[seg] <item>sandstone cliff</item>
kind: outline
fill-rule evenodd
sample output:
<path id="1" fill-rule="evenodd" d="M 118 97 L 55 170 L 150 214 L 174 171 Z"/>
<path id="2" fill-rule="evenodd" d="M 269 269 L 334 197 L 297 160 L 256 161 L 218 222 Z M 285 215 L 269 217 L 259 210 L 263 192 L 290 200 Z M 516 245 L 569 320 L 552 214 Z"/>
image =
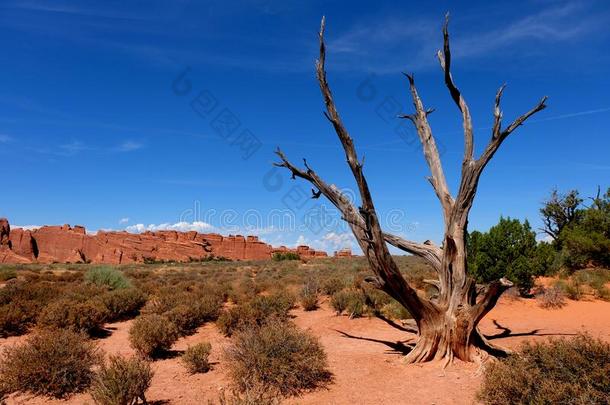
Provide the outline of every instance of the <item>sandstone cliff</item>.
<path id="1" fill-rule="evenodd" d="M 315 251 L 307 246 L 299 246 L 296 250 L 284 247 L 275 248 L 261 241 L 255 236 L 224 236 L 217 234 L 202 234 L 195 232 L 160 231 L 135 234 L 122 231 L 118 232 L 105 232 L 101 231 L 94 235 L 88 234 L 83 226 L 46 226 L 33 230 L 17 228 L 11 229 L 8 220 L 0 218 L 0 263 L 97 263 L 116 264 L 139 263 L 147 261 L 170 261 L 185 262 L 213 257 L 221 257 L 233 260 L 259 260 L 270 259 L 275 251 L 293 251 L 299 254 L 301 258 L 326 257 L 326 252 Z"/>

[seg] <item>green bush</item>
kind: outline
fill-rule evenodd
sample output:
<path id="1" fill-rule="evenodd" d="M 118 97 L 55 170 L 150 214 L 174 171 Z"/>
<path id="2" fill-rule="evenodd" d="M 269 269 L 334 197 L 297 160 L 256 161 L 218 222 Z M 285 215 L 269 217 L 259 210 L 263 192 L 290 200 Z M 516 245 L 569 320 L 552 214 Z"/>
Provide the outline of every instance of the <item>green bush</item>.
<path id="1" fill-rule="evenodd" d="M 188 348 L 182 356 L 181 359 L 185 366 L 189 371 L 191 373 L 204 373 L 210 370 L 209 355 L 211 351 L 211 344 L 206 342 L 202 342 Z"/>
<path id="2" fill-rule="evenodd" d="M 330 277 L 323 281 L 321 289 L 322 293 L 326 295 L 331 296 L 337 292 L 341 291 L 345 288 L 346 284 L 344 280 L 338 277 Z"/>
<path id="3" fill-rule="evenodd" d="M 122 272 L 109 266 L 95 266 L 88 270 L 85 275 L 85 280 L 88 282 L 98 286 L 103 286 L 113 290 L 118 289 L 127 288 L 131 286 L 131 284 L 128 279 L 124 276 Z"/>
<path id="4" fill-rule="evenodd" d="M 66 328 L 76 331 L 82 331 L 90 334 L 103 328 L 107 315 L 106 309 L 99 301 L 93 300 L 82 302 L 66 299 L 61 299 L 49 304 L 41 313 L 38 319 L 38 325 L 47 327 Z"/>
<path id="5" fill-rule="evenodd" d="M 520 354 L 492 364 L 487 368 L 479 398 L 483 403 L 492 405 L 513 404 L 607 404 L 610 397 L 610 344 L 584 335 L 569 339 L 557 339 L 546 343 L 524 344 Z"/>
<path id="6" fill-rule="evenodd" d="M 347 290 L 342 290 L 334 293 L 331 297 L 330 303 L 331 307 L 335 310 L 338 315 L 340 315 L 347 309 L 349 300 L 350 292 Z"/>
<path id="7" fill-rule="evenodd" d="M 272 259 L 275 261 L 300 260 L 300 256 L 296 253 L 292 252 L 276 252 L 272 255 Z"/>
<path id="8" fill-rule="evenodd" d="M 483 233 L 475 231 L 469 234 L 467 239 L 468 265 L 470 273 L 479 283 L 488 283 L 506 277 L 515 283 L 522 295 L 527 295 L 534 284 L 534 277 L 545 273 L 546 269 L 542 267 L 544 262 L 537 257 L 536 233 L 531 228 L 527 220 L 522 224 L 519 220 L 501 217 L 498 224 L 490 228 L 488 232 Z"/>
<path id="9" fill-rule="evenodd" d="M 7 347 L 4 352 L 0 364 L 0 378 L 5 392 L 21 392 L 60 398 L 64 398 L 72 393 L 84 391 L 89 385 L 93 375 L 92 368 L 99 363 L 100 356 L 94 343 L 87 340 L 86 336 L 69 330 L 49 329 L 40 331 L 28 338 L 24 343 Z"/>
<path id="10" fill-rule="evenodd" d="M 141 355 L 145 357 L 153 357 L 158 356 L 169 350 L 179 337 L 179 332 L 176 326 L 164 316 L 155 314 L 150 314 L 141 316 L 135 319 L 129 331 L 129 339 L 132 347 Z"/>
<path id="11" fill-rule="evenodd" d="M 110 356 L 108 362 L 101 365 L 93 380 L 90 393 L 96 404 L 104 405 L 127 405 L 136 404 L 139 399 L 146 403 L 145 393 L 150 386 L 154 374 L 149 363 L 146 361 L 137 357 L 127 358 L 119 356 Z"/>
<path id="12" fill-rule="evenodd" d="M 100 298 L 107 310 L 108 322 L 115 322 L 132 318 L 138 315 L 139 311 L 146 302 L 146 297 L 144 293 L 138 289 L 134 288 L 124 288 L 110 291 L 100 296 Z"/>
<path id="13" fill-rule="evenodd" d="M 302 331 L 290 323 L 275 321 L 262 326 L 241 330 L 235 337 L 234 342 L 226 351 L 230 375 L 235 385 L 242 391 L 258 389 L 275 390 L 284 396 L 297 395 L 304 390 L 316 388 L 330 381 L 331 375 L 327 368 L 326 356 L 322 347 L 318 340 L 308 332 Z"/>

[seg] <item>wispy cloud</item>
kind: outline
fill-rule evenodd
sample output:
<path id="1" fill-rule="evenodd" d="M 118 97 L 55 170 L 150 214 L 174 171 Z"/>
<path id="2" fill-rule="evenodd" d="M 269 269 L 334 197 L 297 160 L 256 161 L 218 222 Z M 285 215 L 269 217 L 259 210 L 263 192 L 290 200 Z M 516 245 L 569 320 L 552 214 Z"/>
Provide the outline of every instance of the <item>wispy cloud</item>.
<path id="1" fill-rule="evenodd" d="M 125 228 L 126 231 L 136 233 L 140 233 L 148 231 L 171 230 L 184 232 L 191 231 L 196 231 L 202 233 L 207 233 L 215 231 L 215 227 L 207 223 L 200 221 L 196 221 L 192 222 L 165 223 L 159 224 L 148 224 L 150 225 L 138 224 L 132 225 Z"/>
<path id="2" fill-rule="evenodd" d="M 66 144 L 60 145 L 59 150 L 61 151 L 57 154 L 71 156 L 79 153 L 86 150 L 92 150 L 93 148 L 87 145 L 82 142 L 77 140 L 74 140 Z"/>
<path id="3" fill-rule="evenodd" d="M 117 151 L 122 152 L 129 152 L 138 150 L 144 147 L 142 143 L 134 141 L 129 140 L 123 142 L 115 148 Z"/>
<path id="4" fill-rule="evenodd" d="M 124 225 L 128 223 L 129 223 L 130 219 L 131 218 L 125 217 L 123 218 L 121 218 L 118 222 L 120 225 Z"/>
<path id="5" fill-rule="evenodd" d="M 334 60 L 336 67 L 346 70 L 362 69 L 381 74 L 399 72 L 405 70 L 416 70 L 438 65 L 434 55 L 443 43 L 440 31 L 442 20 L 425 16 L 416 19 L 393 15 L 378 19 L 372 24 L 370 18 L 333 39 L 329 37 L 329 53 L 336 55 L 329 59 Z M 518 50 L 523 54 L 524 48 L 537 47 L 541 44 L 555 44 L 582 39 L 607 25 L 610 16 L 606 13 L 593 14 L 582 2 L 569 1 L 556 3 L 549 7 L 504 23 L 498 22 L 494 26 L 481 29 L 470 29 L 468 22 L 456 17 L 452 37 L 452 50 L 454 55 L 462 59 L 510 53 Z"/>
<path id="6" fill-rule="evenodd" d="M 2 134 L 0 134 L 0 143 L 7 143 L 12 141 L 12 138 L 10 136 Z"/>

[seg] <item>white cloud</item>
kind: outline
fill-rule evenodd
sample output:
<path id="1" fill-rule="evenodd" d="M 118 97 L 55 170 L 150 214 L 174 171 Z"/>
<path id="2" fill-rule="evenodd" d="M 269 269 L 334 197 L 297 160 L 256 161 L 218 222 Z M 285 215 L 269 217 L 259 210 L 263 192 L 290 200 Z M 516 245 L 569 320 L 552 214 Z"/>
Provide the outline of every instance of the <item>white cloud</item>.
<path id="1" fill-rule="evenodd" d="M 116 147 L 116 150 L 120 152 L 129 152 L 141 149 L 144 145 L 142 143 L 130 140 L 127 140 Z"/>
<path id="2" fill-rule="evenodd" d="M 147 225 L 141 224 L 130 225 L 125 228 L 126 231 L 134 233 L 140 233 L 148 231 L 173 230 L 182 232 L 195 231 L 202 233 L 207 233 L 217 231 L 215 227 L 207 223 L 200 221 L 190 222 L 186 222 L 181 222 L 175 223 L 151 224 Z"/>
<path id="3" fill-rule="evenodd" d="M 7 143 L 12 141 L 12 138 L 10 136 L 2 134 L 0 134 L 0 143 Z"/>
<path id="4" fill-rule="evenodd" d="M 352 233 L 348 232 L 342 233 L 330 232 L 317 239 L 310 239 L 300 234 L 293 246 L 294 247 L 301 245 L 306 245 L 316 250 L 322 250 L 332 254 L 335 251 L 343 249 L 350 249 L 353 251 L 358 249 L 358 247 Z"/>
<path id="5" fill-rule="evenodd" d="M 40 228 L 43 226 L 37 225 L 22 225 L 24 226 L 19 225 L 15 225 L 10 227 L 14 229 L 19 228 L 26 230 L 35 230 Z"/>
<path id="6" fill-rule="evenodd" d="M 79 141 L 75 140 L 71 142 L 66 144 L 60 145 L 60 148 L 63 152 L 59 154 L 70 155 L 74 155 L 82 151 L 91 149 L 90 147 Z"/>
<path id="7" fill-rule="evenodd" d="M 126 224 L 130 221 L 130 218 L 126 217 L 122 218 L 117 222 L 121 225 Z"/>

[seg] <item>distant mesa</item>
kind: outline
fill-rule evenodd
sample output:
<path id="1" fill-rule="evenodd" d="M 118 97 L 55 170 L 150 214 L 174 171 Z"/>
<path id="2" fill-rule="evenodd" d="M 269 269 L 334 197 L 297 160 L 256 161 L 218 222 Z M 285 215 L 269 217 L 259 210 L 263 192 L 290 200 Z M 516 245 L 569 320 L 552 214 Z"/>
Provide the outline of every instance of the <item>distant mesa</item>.
<path id="1" fill-rule="evenodd" d="M 34 230 L 18 228 L 11 229 L 8 219 L 0 218 L 0 263 L 14 263 L 18 264 L 35 263 L 49 264 L 54 263 L 89 263 L 122 264 L 171 261 L 182 262 L 205 260 L 213 257 L 234 260 L 261 260 L 270 259 L 275 252 L 296 252 L 302 259 L 324 257 L 328 257 L 325 251 L 317 251 L 307 246 L 298 246 L 295 250 L 284 246 L 276 248 L 259 240 L 257 236 L 202 234 L 197 232 L 159 231 L 134 234 L 125 231 L 99 232 L 94 235 L 89 235 L 84 227 L 67 225 L 59 226 L 44 226 Z"/>

